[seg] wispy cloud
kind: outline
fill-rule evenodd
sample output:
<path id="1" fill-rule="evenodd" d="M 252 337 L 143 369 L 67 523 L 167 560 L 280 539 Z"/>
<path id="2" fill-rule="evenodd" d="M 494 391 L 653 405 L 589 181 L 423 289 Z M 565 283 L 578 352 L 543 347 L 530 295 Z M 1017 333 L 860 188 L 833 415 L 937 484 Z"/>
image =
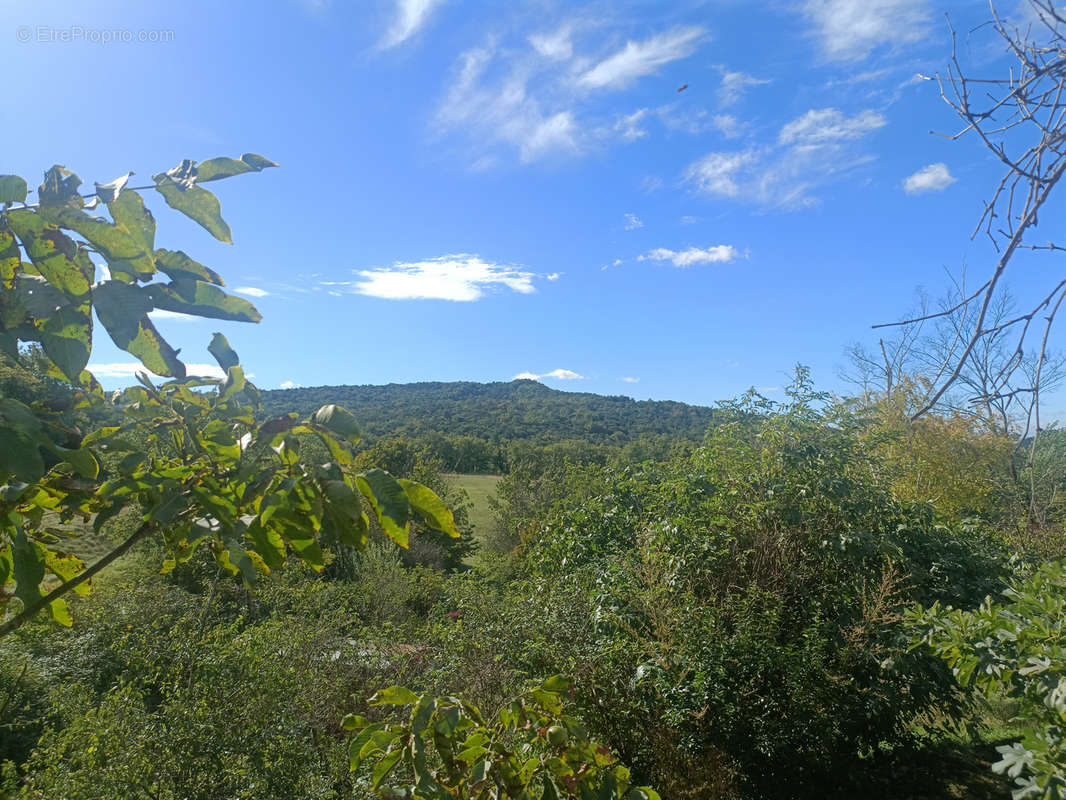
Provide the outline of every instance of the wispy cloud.
<path id="1" fill-rule="evenodd" d="M 98 378 L 124 378 L 133 379 L 137 373 L 144 373 L 156 378 L 162 377 L 152 373 L 139 362 L 118 362 L 114 363 L 89 363 L 87 369 Z M 192 376 L 225 379 L 226 375 L 216 364 L 186 363 L 187 375 Z"/>
<path id="2" fill-rule="evenodd" d="M 721 74 L 721 80 L 717 95 L 719 104 L 723 108 L 734 104 L 739 101 L 749 88 L 770 83 L 769 79 L 762 79 L 737 71 L 730 71 L 720 66 L 718 68 Z"/>
<path id="3" fill-rule="evenodd" d="M 404 42 L 416 34 L 428 21 L 433 11 L 442 4 L 444 0 L 397 0 L 394 16 L 394 20 L 382 44 L 383 48 L 391 48 Z"/>
<path id="4" fill-rule="evenodd" d="M 625 230 L 629 231 L 638 229 L 644 227 L 644 222 L 634 214 L 630 213 L 624 213 L 625 221 Z"/>
<path id="5" fill-rule="evenodd" d="M 573 19 L 547 31 L 515 39 L 504 36 L 491 36 L 481 45 L 463 52 L 435 117 L 439 132 L 459 135 L 471 140 L 471 163 L 482 170 L 506 163 L 507 156 L 516 152 L 521 163 L 578 156 L 597 151 L 614 142 L 633 142 L 649 135 L 644 124 L 651 111 L 641 107 L 627 113 L 605 108 L 601 95 L 625 90 L 642 77 L 656 72 L 661 66 L 693 54 L 706 34 L 701 27 L 676 28 L 640 41 L 629 41 L 610 52 L 608 42 L 615 42 L 610 21 L 593 25 Z"/>
<path id="6" fill-rule="evenodd" d="M 248 286 L 243 287 L 238 287 L 233 290 L 236 293 L 258 298 L 262 298 L 267 296 L 271 293 L 260 288 Z"/>
<path id="7" fill-rule="evenodd" d="M 566 22 L 554 31 L 549 33 L 530 35 L 529 42 L 538 53 L 547 58 L 554 60 L 569 60 L 573 54 L 573 47 L 572 38 L 575 25 L 571 22 Z"/>
<path id="8" fill-rule="evenodd" d="M 657 248 L 644 255 L 638 257 L 638 261 L 669 261 L 676 267 L 687 267 L 701 264 L 720 263 L 728 263 L 741 257 L 741 253 L 734 247 L 730 245 L 718 245 L 713 247 L 703 248 L 691 247 L 682 251 L 677 251 L 666 248 Z"/>
<path id="9" fill-rule="evenodd" d="M 942 191 L 958 180 L 951 175 L 947 165 L 941 162 L 928 165 L 909 176 L 903 182 L 904 191 L 908 194 L 915 194 Z"/>
<path id="10" fill-rule="evenodd" d="M 297 388 L 301 385 L 290 380 L 286 380 L 279 384 L 279 388 L 284 389 L 288 389 Z"/>
<path id="11" fill-rule="evenodd" d="M 684 179 L 703 193 L 751 202 L 768 207 L 790 210 L 806 207 L 818 202 L 813 190 L 845 175 L 875 159 L 857 148 L 858 141 L 887 123 L 880 113 L 868 110 L 849 116 L 833 108 L 811 110 L 781 127 L 775 144 L 733 152 L 713 152 L 694 162 L 685 170 Z"/>
<path id="12" fill-rule="evenodd" d="M 604 59 L 582 74 L 578 80 L 579 85 L 594 89 L 610 87 L 615 88 L 625 87 L 640 77 L 656 72 L 661 66 L 692 54 L 700 40 L 706 36 L 705 29 L 698 27 L 681 27 L 642 41 L 628 41 L 623 49 Z"/>
<path id="13" fill-rule="evenodd" d="M 489 291 L 502 287 L 524 294 L 534 293 L 535 289 L 533 282 L 537 275 L 513 265 L 503 265 L 485 261 L 477 255 L 455 254 L 414 262 L 397 262 L 388 267 L 356 270 L 357 279 L 350 281 L 331 281 L 322 283 L 332 294 L 353 293 L 394 300 L 427 299 L 438 299 L 454 301 L 474 301 L 481 298 Z"/>
<path id="14" fill-rule="evenodd" d="M 648 108 L 641 108 L 629 114 L 619 116 L 614 126 L 615 132 L 625 141 L 634 141 L 648 136 L 648 131 L 641 126 L 641 122 L 648 116 L 649 112 Z"/>
<path id="15" fill-rule="evenodd" d="M 803 146 L 817 145 L 861 138 L 867 134 L 884 126 L 886 122 L 884 116 L 871 110 L 866 110 L 850 117 L 833 108 L 810 110 L 800 117 L 786 124 L 781 130 L 778 137 L 778 144 Z"/>
<path id="16" fill-rule="evenodd" d="M 511 380 L 540 380 L 544 378 L 548 378 L 560 380 L 583 380 L 584 376 L 571 370 L 558 368 L 549 372 L 540 374 L 529 372 L 522 372 L 514 376 Z"/>
<path id="17" fill-rule="evenodd" d="M 546 279 L 553 282 L 559 280 L 561 273 L 555 272 L 546 275 Z"/>
<path id="18" fill-rule="evenodd" d="M 639 377 L 635 377 L 628 376 L 620 378 L 624 382 L 632 384 L 638 383 L 641 379 Z"/>
<path id="19" fill-rule="evenodd" d="M 922 41 L 929 32 L 929 0 L 806 0 L 802 10 L 813 26 L 813 33 L 819 38 L 825 58 L 838 61 L 856 61 L 864 58 L 881 45 L 897 47 Z"/>

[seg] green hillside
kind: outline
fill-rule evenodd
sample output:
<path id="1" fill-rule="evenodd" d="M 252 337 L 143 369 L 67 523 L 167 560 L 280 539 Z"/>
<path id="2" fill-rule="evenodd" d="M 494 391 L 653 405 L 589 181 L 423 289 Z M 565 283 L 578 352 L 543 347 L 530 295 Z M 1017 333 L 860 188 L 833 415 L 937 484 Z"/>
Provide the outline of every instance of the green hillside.
<path id="1" fill-rule="evenodd" d="M 273 415 L 294 411 L 306 414 L 326 403 L 338 403 L 353 411 L 369 439 L 398 435 L 418 438 L 432 432 L 452 436 L 471 436 L 494 442 L 521 440 L 540 444 L 579 439 L 595 445 L 623 445 L 645 436 L 666 436 L 700 442 L 713 419 L 713 409 L 669 401 L 639 401 L 623 396 L 611 396 L 554 390 L 536 381 L 518 380 L 510 382 L 479 383 L 469 382 L 430 382 L 376 386 L 324 386 L 263 392 L 264 409 Z"/>

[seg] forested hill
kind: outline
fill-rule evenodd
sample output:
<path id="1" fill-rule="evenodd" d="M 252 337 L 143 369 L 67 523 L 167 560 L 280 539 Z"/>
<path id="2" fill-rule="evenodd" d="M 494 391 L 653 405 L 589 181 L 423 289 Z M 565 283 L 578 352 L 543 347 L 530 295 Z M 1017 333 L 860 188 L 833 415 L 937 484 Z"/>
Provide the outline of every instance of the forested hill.
<path id="1" fill-rule="evenodd" d="M 541 444 L 578 439 L 594 444 L 623 445 L 645 436 L 668 436 L 700 442 L 712 420 L 713 409 L 669 401 L 637 401 L 627 397 L 558 391 L 530 379 L 507 382 L 428 382 L 374 386 L 331 386 L 263 391 L 263 408 L 272 415 L 295 411 L 306 415 L 327 402 L 342 405 L 355 413 L 368 438 L 377 439 L 396 435 L 419 437 L 432 433 L 456 436 L 471 436 L 490 441 L 529 441 Z"/>

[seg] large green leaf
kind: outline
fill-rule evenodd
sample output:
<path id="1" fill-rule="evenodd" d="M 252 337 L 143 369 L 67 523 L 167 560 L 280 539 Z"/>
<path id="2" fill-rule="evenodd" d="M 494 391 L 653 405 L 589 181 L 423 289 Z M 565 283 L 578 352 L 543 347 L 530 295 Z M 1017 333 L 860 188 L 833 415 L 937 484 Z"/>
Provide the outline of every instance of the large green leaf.
<path id="1" fill-rule="evenodd" d="M 21 252 L 13 232 L 9 229 L 4 221 L 0 219 L 0 288 L 11 289 L 14 284 L 14 278 L 20 267 L 21 261 Z"/>
<path id="2" fill-rule="evenodd" d="M 62 372 L 71 383 L 78 383 L 90 357 L 92 338 L 92 320 L 89 303 L 85 303 L 78 306 L 69 305 L 58 309 L 40 326 L 41 344 L 47 356 Z"/>
<path id="3" fill-rule="evenodd" d="M 16 584 L 15 595 L 27 606 L 41 598 L 40 583 L 44 580 L 45 570 L 45 559 L 42 546 L 27 538 L 25 530 L 19 529 L 13 542 L 12 551 L 13 571 Z"/>
<path id="4" fill-rule="evenodd" d="M 367 498 L 374 510 L 382 529 L 391 539 L 404 548 L 409 547 L 409 536 L 408 525 L 411 514 L 411 505 L 403 488 L 391 475 L 380 469 L 372 469 L 356 477 L 356 484 L 362 494 Z"/>
<path id="5" fill-rule="evenodd" d="M 453 538 L 460 538 L 460 534 L 455 525 L 453 514 L 444 502 L 429 488 L 417 482 L 405 479 L 398 479 L 398 483 L 403 487 L 411 506 L 423 519 L 430 527 L 447 534 Z"/>
<path id="6" fill-rule="evenodd" d="M 177 359 L 177 353 L 160 335 L 146 314 L 152 309 L 151 297 L 144 288 L 111 280 L 97 285 L 93 290 L 94 305 L 99 319 L 117 346 L 137 357 L 151 371 L 159 375 L 178 378 L 185 377 L 185 366 Z"/>
<path id="7" fill-rule="evenodd" d="M 167 173 L 161 173 L 152 177 L 156 184 L 156 189 L 164 198 L 168 205 L 184 214 L 199 224 L 219 240 L 228 243 L 232 243 L 230 228 L 221 216 L 220 204 L 216 196 L 202 187 L 193 185 L 185 189 Z"/>
<path id="8" fill-rule="evenodd" d="M 249 172 L 256 172 L 268 167 L 278 167 L 276 163 L 256 154 L 249 153 L 242 156 L 240 160 L 224 157 L 212 158 L 199 163 L 197 167 L 197 181 L 217 180 Z"/>
<path id="9" fill-rule="evenodd" d="M 183 252 L 160 249 L 155 252 L 156 266 L 174 280 L 200 280 L 219 285 L 224 285 L 222 278 L 217 273 L 192 259 Z"/>
<path id="10" fill-rule="evenodd" d="M 228 372 L 229 369 L 239 365 L 239 358 L 237 354 L 230 346 L 225 336 L 221 333 L 215 332 L 209 345 L 208 350 L 222 369 Z"/>
<path id="11" fill-rule="evenodd" d="M 55 165 L 45 173 L 43 181 L 37 190 L 41 208 L 60 206 L 66 206 L 74 208 L 80 208 L 84 205 L 84 201 L 77 192 L 81 182 L 80 178 L 74 173 L 60 165 Z"/>
<path id="12" fill-rule="evenodd" d="M 5 204 L 15 202 L 25 202 L 27 195 L 28 189 L 26 181 L 22 177 L 15 175 L 0 175 L 0 204 Z"/>
<path id="13" fill-rule="evenodd" d="M 4 427 L 0 427 L 0 482 L 5 482 L 14 477 L 30 482 L 38 480 L 45 470 L 39 447 L 32 436 L 26 436 L 7 426 L 11 422 L 4 420 Z"/>
<path id="14" fill-rule="evenodd" d="M 56 225 L 47 223 L 41 215 L 28 210 L 19 210 L 8 213 L 8 223 L 26 250 L 34 265 L 51 284 L 71 297 L 82 297 L 89 291 L 93 276 L 85 274 L 77 262 L 77 247 L 74 241 L 63 233 Z"/>
<path id="15" fill-rule="evenodd" d="M 151 301 L 155 308 L 204 317 L 235 321 L 257 322 L 262 319 L 261 315 L 249 301 L 226 293 L 216 285 L 202 281 L 188 280 L 175 280 L 168 284 L 153 284 L 147 287 L 151 297 Z"/>
<path id="16" fill-rule="evenodd" d="M 312 416 L 311 420 L 314 424 L 325 428 L 331 432 L 340 436 L 353 445 L 358 444 L 361 436 L 360 429 L 355 416 L 349 411 L 341 406 L 329 404 L 318 409 Z"/>
<path id="17" fill-rule="evenodd" d="M 156 223 L 153 216 L 145 205 L 142 197 L 138 192 L 126 189 L 122 191 L 115 200 L 106 204 L 117 227 L 128 235 L 138 246 L 143 255 L 129 261 L 118 259 L 109 263 L 112 274 L 116 277 L 121 273 L 133 275 L 143 279 L 150 278 L 155 271 L 155 261 L 154 246 Z"/>

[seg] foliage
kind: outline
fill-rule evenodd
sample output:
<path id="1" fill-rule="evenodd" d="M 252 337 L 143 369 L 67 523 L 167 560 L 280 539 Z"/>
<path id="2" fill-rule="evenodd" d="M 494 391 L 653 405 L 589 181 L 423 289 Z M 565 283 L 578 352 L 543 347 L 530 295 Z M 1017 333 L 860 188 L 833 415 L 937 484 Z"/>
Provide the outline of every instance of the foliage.
<path id="1" fill-rule="evenodd" d="M 512 462 L 522 458 L 521 451 L 511 452 L 510 443 L 548 444 L 569 441 L 582 444 L 586 448 L 610 446 L 615 449 L 642 439 L 649 448 L 656 439 L 679 440 L 698 442 L 714 417 L 713 409 L 663 401 L 636 401 L 628 397 L 557 391 L 534 381 L 520 380 L 507 383 L 422 383 L 380 386 L 330 386 L 264 392 L 264 405 L 271 414 L 294 410 L 307 413 L 324 402 L 342 403 L 358 416 L 370 442 L 398 435 L 428 446 L 442 460 L 445 472 L 507 472 Z"/>
<path id="2" fill-rule="evenodd" d="M 170 552 L 164 570 L 188 559 L 200 543 L 209 547 L 222 568 L 249 581 L 279 565 L 289 551 L 318 569 L 324 565 L 320 543 L 365 546 L 369 530 L 364 500 L 386 536 L 407 548 L 411 520 L 458 538 L 451 512 L 433 491 L 412 480 L 396 479 L 379 469 L 353 470 L 351 449 L 360 439 L 353 414 L 329 403 L 302 420 L 293 413 L 256 424 L 254 413 L 259 397 L 225 338 L 217 333 L 208 348 L 226 375 L 225 380 L 192 379 L 147 315 L 154 308 L 222 319 L 258 321 L 260 315 L 247 301 L 224 293 L 220 276 L 181 253 L 154 249 L 155 220 L 136 191 L 125 187 L 129 176 L 97 189 L 89 208 L 104 202 L 114 221 L 87 215 L 78 176 L 58 165 L 47 172 L 35 206 L 26 205 L 25 181 L 3 181 L 22 189 L 8 197 L 0 221 L 0 347 L 18 360 L 18 341 L 38 342 L 50 363 L 47 373 L 77 386 L 75 406 L 103 402 L 100 386 L 85 369 L 90 353 L 94 312 L 118 346 L 137 356 L 149 370 L 175 379 L 158 387 L 145 377 L 119 398 L 124 420 L 82 438 L 54 411 L 0 394 L 0 601 L 8 602 L 10 584 L 23 609 L 0 627 L 1 636 L 45 606 L 58 623 L 71 624 L 63 594 L 88 591 L 88 578 L 149 534 L 161 534 Z M 198 183 L 277 165 L 250 153 L 240 159 L 211 159 L 198 166 L 190 160 L 152 180 L 167 202 L 226 243 L 231 239 L 216 198 Z M 66 532 L 55 525 L 78 518 L 97 527 L 132 503 L 142 511 L 142 525 L 125 542 L 84 572 L 82 562 L 61 546 Z M 330 455 L 329 462 L 311 465 L 301 460 L 300 448 L 306 438 L 316 438 Z M 96 283 L 90 252 L 105 258 L 109 276 Z M 101 476 L 100 450 L 120 457 L 110 474 Z M 53 575 L 62 583 L 45 594 Z M 170 283 L 150 282 L 160 271 Z M 23 263 L 20 247 L 31 259 Z"/>
<path id="3" fill-rule="evenodd" d="M 914 608 L 908 612 L 908 621 L 921 633 L 916 646 L 925 645 L 946 662 L 960 686 L 975 688 L 990 697 L 1007 697 L 1018 703 L 1018 715 L 1031 728 L 1021 741 L 997 747 L 1001 758 L 991 769 L 1014 778 L 1018 787 L 1013 794 L 1014 798 L 1059 798 L 1066 794 L 1066 647 L 1063 642 L 1063 625 L 1066 618 L 1066 563 L 1052 562 L 1040 566 L 1031 576 L 1013 580 L 998 601 L 989 596 L 978 609 L 967 611 L 936 603 L 926 610 Z"/>
<path id="4" fill-rule="evenodd" d="M 373 706 L 412 707 L 408 722 L 372 722 L 363 716 L 349 715 L 343 721 L 345 729 L 358 733 L 350 745 L 351 767 L 354 772 L 366 758 L 374 762 L 370 785 L 384 798 L 461 798 L 472 800 L 555 798 L 658 800 L 659 795 L 648 787 L 632 786 L 629 773 L 606 748 L 590 740 L 585 729 L 576 718 L 565 714 L 561 695 L 572 690 L 569 680 L 557 675 L 506 704 L 494 718 L 487 719 L 474 705 L 456 697 L 435 698 L 397 685 L 380 691 L 370 700 Z M 403 775 L 392 776 L 398 765 Z"/>

